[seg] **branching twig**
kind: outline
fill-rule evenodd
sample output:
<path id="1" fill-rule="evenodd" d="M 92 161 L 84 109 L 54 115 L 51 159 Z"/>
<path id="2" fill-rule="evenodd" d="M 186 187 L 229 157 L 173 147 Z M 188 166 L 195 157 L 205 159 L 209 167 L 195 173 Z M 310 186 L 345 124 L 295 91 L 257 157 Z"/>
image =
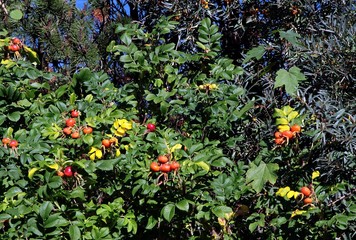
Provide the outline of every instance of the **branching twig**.
<path id="1" fill-rule="evenodd" d="M 333 201 L 328 204 L 328 208 L 329 207 L 336 204 L 336 203 L 345 199 L 351 196 L 356 192 L 356 188 L 352 189 L 350 193 L 346 194 L 339 198 L 334 201 Z"/>
<path id="2" fill-rule="evenodd" d="M 6 8 L 5 3 L 1 0 L 0 1 L 0 5 L 4 12 L 6 16 L 7 14 L 8 16 L 8 10 Z"/>

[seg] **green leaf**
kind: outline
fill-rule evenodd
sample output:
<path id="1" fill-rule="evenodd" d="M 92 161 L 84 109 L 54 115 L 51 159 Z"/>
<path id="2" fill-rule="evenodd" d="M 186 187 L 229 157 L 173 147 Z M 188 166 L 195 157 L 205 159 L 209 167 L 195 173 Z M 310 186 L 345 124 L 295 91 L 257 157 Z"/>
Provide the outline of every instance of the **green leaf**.
<path id="1" fill-rule="evenodd" d="M 3 123 L 6 119 L 7 118 L 6 115 L 1 114 L 0 117 L 0 125 L 4 124 Z"/>
<path id="2" fill-rule="evenodd" d="M 89 146 L 93 145 L 94 140 L 92 135 L 88 134 L 86 135 L 84 135 L 83 139 L 84 143 L 88 144 Z"/>
<path id="3" fill-rule="evenodd" d="M 44 221 L 49 217 L 49 215 L 53 209 L 53 204 L 51 202 L 47 201 L 46 201 L 44 202 L 43 202 L 39 209 L 39 214 Z"/>
<path id="4" fill-rule="evenodd" d="M 0 214 L 0 221 L 2 221 L 6 220 L 11 219 L 11 215 L 5 213 L 1 213 L 3 214 Z"/>
<path id="5" fill-rule="evenodd" d="M 280 87 L 284 85 L 287 93 L 291 95 L 295 95 L 296 92 L 299 84 L 299 81 L 302 81 L 306 79 L 305 75 L 301 72 L 299 68 L 294 66 L 288 72 L 284 69 L 279 69 L 281 70 L 277 71 L 277 75 L 275 80 L 274 88 Z"/>
<path id="6" fill-rule="evenodd" d="M 101 160 L 96 162 L 96 167 L 101 170 L 108 171 L 114 170 L 113 169 L 114 165 L 120 160 L 116 159 L 113 159 L 111 160 Z"/>
<path id="7" fill-rule="evenodd" d="M 129 45 L 131 44 L 131 40 L 132 41 L 130 36 L 126 33 L 125 33 L 121 35 L 120 39 L 124 44 Z"/>
<path id="8" fill-rule="evenodd" d="M 147 223 L 146 228 L 147 229 L 151 229 L 155 227 L 158 221 L 152 216 L 150 216 Z"/>
<path id="9" fill-rule="evenodd" d="M 248 102 L 242 109 L 233 111 L 232 116 L 232 121 L 236 121 L 238 119 L 242 118 L 246 112 L 250 110 L 254 105 L 254 101 L 252 100 Z"/>
<path id="10" fill-rule="evenodd" d="M 90 69 L 86 68 L 82 68 L 84 69 L 81 69 L 79 73 L 75 73 L 73 77 L 73 79 L 78 80 L 80 82 L 85 82 L 89 80 L 92 76 L 93 75 Z"/>
<path id="11" fill-rule="evenodd" d="M 212 208 L 212 212 L 218 217 L 221 218 L 225 218 L 225 214 L 227 213 L 231 213 L 233 212 L 232 208 L 225 206 L 219 206 Z"/>
<path id="12" fill-rule="evenodd" d="M 175 214 L 175 205 L 170 203 L 170 204 L 167 205 L 163 207 L 161 211 L 161 215 L 163 215 L 164 219 L 165 219 L 169 222 L 170 222 Z"/>
<path id="13" fill-rule="evenodd" d="M 8 198 L 12 198 L 23 192 L 19 187 L 13 187 L 11 188 L 6 192 L 5 197 Z"/>
<path id="14" fill-rule="evenodd" d="M 69 228 L 69 235 L 71 240 L 77 240 L 81 238 L 81 233 L 79 227 L 75 225 L 71 225 Z"/>
<path id="15" fill-rule="evenodd" d="M 246 63 L 253 58 L 257 58 L 255 59 L 260 60 L 263 56 L 265 53 L 265 47 L 264 45 L 260 45 L 260 46 L 253 48 L 247 52 L 246 56 L 243 62 L 244 63 Z"/>
<path id="16" fill-rule="evenodd" d="M 120 61 L 124 63 L 129 63 L 133 61 L 132 57 L 129 55 L 123 55 L 120 57 Z"/>
<path id="17" fill-rule="evenodd" d="M 167 44 L 161 45 L 161 52 L 165 53 L 169 51 L 171 51 L 175 48 L 175 44 L 174 43 L 171 43 Z"/>
<path id="18" fill-rule="evenodd" d="M 13 112 L 9 114 L 8 115 L 8 119 L 13 122 L 15 122 L 19 121 L 19 120 L 21 116 L 19 111 L 15 111 L 17 112 Z"/>
<path id="19" fill-rule="evenodd" d="M 177 208 L 183 211 L 184 211 L 188 212 L 189 208 L 189 202 L 185 199 L 182 200 L 177 203 L 176 204 Z"/>
<path id="20" fill-rule="evenodd" d="M 23 16 L 23 14 L 21 10 L 17 9 L 16 10 L 12 10 L 9 14 L 12 19 L 16 20 L 20 20 Z"/>
<path id="21" fill-rule="evenodd" d="M 49 216 L 47 220 L 45 222 L 44 227 L 47 228 L 58 227 L 62 226 L 66 226 L 68 223 L 68 221 L 63 218 L 59 213 L 55 213 L 55 214 Z"/>
<path id="22" fill-rule="evenodd" d="M 280 37 L 281 39 L 285 39 L 289 42 L 293 44 L 294 46 L 296 45 L 300 45 L 299 41 L 298 39 L 302 37 L 297 33 L 291 30 L 287 30 L 289 31 L 284 32 L 286 31 L 279 31 Z"/>
<path id="23" fill-rule="evenodd" d="M 247 172 L 246 175 L 246 183 L 251 185 L 254 190 L 258 193 L 261 192 L 262 189 L 265 183 L 269 182 L 273 184 L 277 181 L 277 176 L 275 172 L 279 169 L 279 165 L 274 163 L 270 163 L 266 164 L 262 160 L 259 165 L 260 166 L 257 166 L 253 163 L 251 163 L 250 168 Z"/>

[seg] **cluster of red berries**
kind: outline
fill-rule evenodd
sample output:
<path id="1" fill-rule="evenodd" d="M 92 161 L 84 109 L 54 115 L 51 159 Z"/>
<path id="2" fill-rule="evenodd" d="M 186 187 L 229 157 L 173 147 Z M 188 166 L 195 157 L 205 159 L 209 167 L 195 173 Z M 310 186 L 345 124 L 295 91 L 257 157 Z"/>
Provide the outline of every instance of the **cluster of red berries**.
<path id="1" fill-rule="evenodd" d="M 18 38 L 15 37 L 11 39 L 10 45 L 6 47 L 7 49 L 8 50 L 12 52 L 16 52 L 20 50 L 22 45 L 21 40 Z"/>
<path id="2" fill-rule="evenodd" d="M 18 141 L 14 139 L 11 139 L 6 137 L 2 139 L 3 146 L 6 148 L 9 146 L 10 147 L 13 149 L 17 148 L 18 146 Z"/>
<path id="3" fill-rule="evenodd" d="M 303 197 L 303 200 L 304 204 L 308 205 L 312 203 L 313 201 L 312 196 L 311 198 L 312 192 L 312 191 L 309 187 L 305 186 L 303 186 L 300 191 Z"/>
<path id="4" fill-rule="evenodd" d="M 150 165 L 150 167 L 151 171 L 156 172 L 168 173 L 172 171 L 176 171 L 180 168 L 180 164 L 176 161 L 169 161 L 169 158 L 165 155 L 161 155 L 157 157 L 157 162 L 152 162 Z"/>
<path id="5" fill-rule="evenodd" d="M 296 124 L 292 126 L 291 125 L 290 130 L 280 131 L 276 131 L 274 134 L 275 137 L 274 141 L 277 145 L 281 145 L 287 142 L 287 143 L 292 139 L 298 135 L 301 131 L 301 127 L 298 125 Z"/>
<path id="6" fill-rule="evenodd" d="M 69 166 L 65 167 L 65 168 L 62 172 L 61 170 L 57 171 L 57 175 L 61 177 L 65 176 L 66 177 L 73 177 L 71 176 L 75 175 L 76 172 L 73 170 L 72 166 Z"/>
<path id="7" fill-rule="evenodd" d="M 76 127 L 76 122 L 77 124 L 76 117 L 77 119 L 80 115 L 80 113 L 78 110 L 74 109 L 71 112 L 71 117 L 65 120 L 66 127 L 62 130 L 65 135 L 70 135 L 73 139 L 77 139 L 80 138 L 81 135 L 80 132 L 81 129 L 84 134 L 90 134 L 93 132 L 93 128 L 89 126 L 86 126 Z"/>

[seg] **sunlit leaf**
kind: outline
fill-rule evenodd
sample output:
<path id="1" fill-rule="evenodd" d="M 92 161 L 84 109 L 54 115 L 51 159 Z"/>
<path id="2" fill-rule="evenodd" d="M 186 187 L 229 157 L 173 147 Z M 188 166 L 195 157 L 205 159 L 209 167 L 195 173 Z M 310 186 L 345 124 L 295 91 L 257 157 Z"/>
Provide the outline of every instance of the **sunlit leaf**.
<path id="1" fill-rule="evenodd" d="M 306 79 L 305 75 L 301 72 L 299 68 L 294 66 L 288 71 L 284 69 L 281 69 L 277 71 L 277 75 L 275 79 L 276 81 L 275 80 L 274 88 L 285 86 L 285 89 L 287 93 L 291 95 L 295 95 L 296 92 L 299 84 L 299 81 L 302 81 Z"/>
<path id="2" fill-rule="evenodd" d="M 33 174 L 34 176 L 35 172 L 39 170 L 39 168 L 33 168 L 29 170 L 28 173 L 28 178 L 32 180 L 33 178 Z"/>
<path id="3" fill-rule="evenodd" d="M 257 166 L 253 163 L 250 165 L 250 169 L 247 171 L 246 176 L 246 180 L 247 184 L 251 185 L 254 190 L 258 193 L 262 190 L 265 184 L 265 183 L 269 182 L 273 184 L 276 182 L 277 178 L 276 172 L 279 168 L 279 165 L 275 163 L 267 163 L 267 164 L 262 161 L 261 161 L 259 165 Z"/>
<path id="4" fill-rule="evenodd" d="M 320 176 L 320 172 L 318 171 L 314 171 L 312 174 L 312 180 L 314 180 L 316 178 Z"/>

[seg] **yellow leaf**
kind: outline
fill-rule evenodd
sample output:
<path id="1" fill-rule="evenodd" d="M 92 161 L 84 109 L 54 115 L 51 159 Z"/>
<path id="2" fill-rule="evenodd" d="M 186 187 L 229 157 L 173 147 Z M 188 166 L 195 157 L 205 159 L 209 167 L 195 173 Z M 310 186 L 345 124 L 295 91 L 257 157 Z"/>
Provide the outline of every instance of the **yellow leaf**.
<path id="1" fill-rule="evenodd" d="M 276 193 L 276 195 L 279 196 L 283 197 L 287 195 L 286 194 L 290 191 L 290 187 L 286 186 L 288 187 L 280 188 Z"/>
<path id="2" fill-rule="evenodd" d="M 289 121 L 285 118 L 277 118 L 276 121 L 276 125 L 288 125 L 289 123 Z"/>
<path id="3" fill-rule="evenodd" d="M 56 163 L 48 165 L 47 166 L 52 169 L 57 170 L 59 169 L 59 165 Z"/>
<path id="4" fill-rule="evenodd" d="M 298 197 L 300 193 L 295 191 L 289 191 L 287 194 L 287 198 L 289 199 L 293 197 L 296 199 Z"/>
<path id="5" fill-rule="evenodd" d="M 316 178 L 320 176 L 320 172 L 318 171 L 314 171 L 312 174 L 312 180 L 314 180 Z"/>
<path id="6" fill-rule="evenodd" d="M 121 154 L 120 149 L 117 149 L 116 152 L 115 156 L 116 154 L 116 157 L 119 157 Z"/>
<path id="7" fill-rule="evenodd" d="M 172 154 L 175 150 L 183 148 L 182 147 L 182 145 L 181 144 L 177 144 L 175 145 L 171 148 L 171 152 Z"/>
<path id="8" fill-rule="evenodd" d="M 210 166 L 206 163 L 202 161 L 197 162 L 195 164 L 199 166 L 205 170 L 205 171 L 209 172 L 210 168 Z"/>
<path id="9" fill-rule="evenodd" d="M 116 130 L 119 126 L 119 120 L 116 120 L 113 125 L 113 126 Z"/>
<path id="10" fill-rule="evenodd" d="M 94 153 L 96 153 L 94 152 L 98 149 L 94 147 L 91 147 L 91 151 L 90 149 L 89 154 Z"/>
<path id="11" fill-rule="evenodd" d="M 123 128 L 127 130 L 133 129 L 132 128 L 132 122 L 126 121 L 120 126 Z"/>
<path id="12" fill-rule="evenodd" d="M 95 156 L 99 159 L 101 159 L 103 154 L 102 155 L 102 151 L 99 149 L 97 149 L 95 153 Z"/>
<path id="13" fill-rule="evenodd" d="M 126 131 L 124 131 L 126 130 L 120 127 L 115 131 L 115 135 L 123 137 L 121 136 L 124 136 Z"/>
<path id="14" fill-rule="evenodd" d="M 288 121 L 290 121 L 296 118 L 297 116 L 298 118 L 299 113 L 296 111 L 291 111 L 293 112 L 289 113 L 287 117 Z"/>
<path id="15" fill-rule="evenodd" d="M 297 199 L 299 195 L 300 197 L 301 193 L 300 192 L 296 192 L 295 190 L 294 195 L 294 199 Z"/>
<path id="16" fill-rule="evenodd" d="M 293 211 L 291 215 L 291 219 L 292 218 L 298 215 L 303 215 L 301 214 L 308 212 L 304 210 L 300 210 L 298 209 L 294 211 Z"/>
<path id="17" fill-rule="evenodd" d="M 226 222 L 227 221 L 223 218 L 218 218 L 218 223 L 219 221 L 220 226 L 225 226 Z"/>
<path id="18" fill-rule="evenodd" d="M 278 127 L 277 127 L 280 132 L 287 131 L 291 130 L 290 129 L 289 125 L 278 125 Z"/>
<path id="19" fill-rule="evenodd" d="M 295 109 L 289 106 L 284 106 L 282 109 L 285 116 L 286 116 L 294 110 Z"/>
<path id="20" fill-rule="evenodd" d="M 10 65 L 8 64 L 14 63 L 14 61 L 7 59 L 2 59 L 1 62 L 1 64 L 6 65 Z"/>
<path id="21" fill-rule="evenodd" d="M 40 64 L 40 62 L 37 52 L 34 51 L 30 48 L 24 45 L 23 44 L 23 48 L 27 54 L 28 57 L 31 62 L 33 63 L 35 62 L 36 64 Z"/>
<path id="22" fill-rule="evenodd" d="M 225 213 L 225 219 L 229 221 L 234 215 L 234 212 L 229 212 L 231 213 Z"/>
<path id="23" fill-rule="evenodd" d="M 38 170 L 40 169 L 38 168 L 33 168 L 29 170 L 28 173 L 28 178 L 32 180 L 33 178 L 34 173 Z"/>

